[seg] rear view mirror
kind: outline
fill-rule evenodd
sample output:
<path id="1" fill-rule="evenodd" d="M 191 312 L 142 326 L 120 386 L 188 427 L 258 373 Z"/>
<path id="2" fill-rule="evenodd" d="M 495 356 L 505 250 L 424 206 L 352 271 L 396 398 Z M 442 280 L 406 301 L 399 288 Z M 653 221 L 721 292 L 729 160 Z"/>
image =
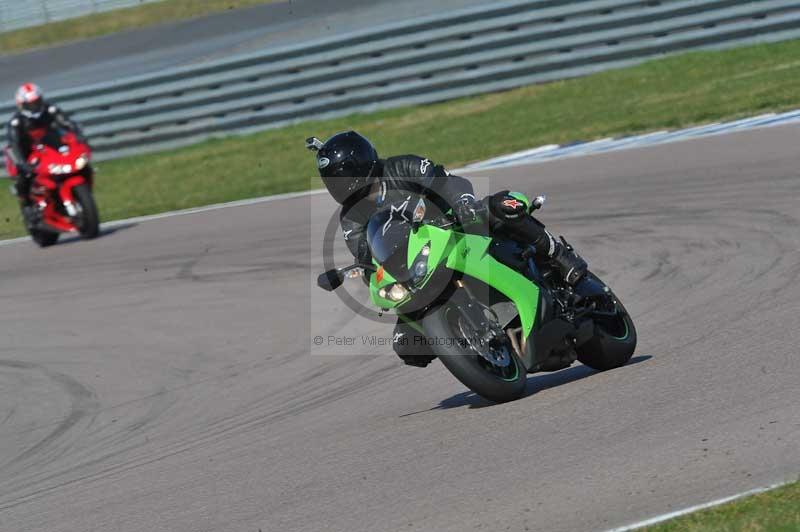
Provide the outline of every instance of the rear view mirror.
<path id="1" fill-rule="evenodd" d="M 547 199 L 545 195 L 541 195 L 534 198 L 534 199 L 530 206 L 529 213 L 533 213 L 535 211 L 542 208 L 545 204 Z"/>
<path id="2" fill-rule="evenodd" d="M 344 283 L 344 274 L 338 270 L 334 269 L 321 274 L 318 278 L 317 284 L 321 288 L 327 291 L 332 292 Z"/>
<path id="3" fill-rule="evenodd" d="M 306 148 L 312 151 L 317 152 L 325 145 L 321 140 L 316 137 L 311 137 L 306 140 Z"/>

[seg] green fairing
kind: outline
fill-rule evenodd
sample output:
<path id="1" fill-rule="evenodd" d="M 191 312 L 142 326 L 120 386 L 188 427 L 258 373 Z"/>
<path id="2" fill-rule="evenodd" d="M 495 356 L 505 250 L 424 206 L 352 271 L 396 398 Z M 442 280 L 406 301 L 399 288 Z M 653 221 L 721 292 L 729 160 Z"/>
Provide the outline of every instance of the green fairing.
<path id="1" fill-rule="evenodd" d="M 450 241 L 458 234 L 450 230 L 445 230 L 431 226 L 426 225 L 420 227 L 417 232 L 412 234 L 409 240 L 408 259 L 407 266 L 410 268 L 424 246 L 430 243 L 430 253 L 428 257 L 428 266 L 430 273 L 437 269 L 451 251 Z"/>
<path id="2" fill-rule="evenodd" d="M 428 226 L 421 226 L 417 232 L 410 234 L 407 253 L 408 259 L 407 266 L 410 268 L 414 260 L 425 245 L 430 244 L 431 251 L 428 258 L 429 276 L 418 286 L 422 288 L 426 285 L 431 275 L 445 258 L 451 247 L 447 245 L 453 234 L 451 231 L 446 231 Z M 408 298 L 400 302 L 395 302 L 388 299 L 381 298 L 378 293 L 380 289 L 393 284 L 397 281 L 390 275 L 388 271 L 384 271 L 383 281 L 377 283 L 377 274 L 373 273 L 371 277 L 370 292 L 372 303 L 379 307 L 386 309 L 393 309 L 405 303 Z M 435 233 L 430 233 L 429 229 L 434 229 Z M 373 261 L 376 266 L 381 266 Z"/>
<path id="3" fill-rule="evenodd" d="M 501 292 L 513 302 L 519 312 L 524 338 L 529 336 L 535 323 L 538 308 L 539 296 L 539 288 L 531 281 L 524 276 L 494 259 L 487 251 L 491 240 L 480 235 L 458 234 L 459 239 L 454 250 L 448 257 L 447 267 L 462 272 L 483 282 Z"/>
<path id="4" fill-rule="evenodd" d="M 428 261 L 429 272 L 434 272 L 446 262 L 446 267 L 475 278 L 493 287 L 510 299 L 516 306 L 520 316 L 524 338 L 529 336 L 535 324 L 539 299 L 539 289 L 535 284 L 521 274 L 497 261 L 487 252 L 491 239 L 483 236 L 458 233 L 451 230 L 425 225 L 410 235 L 407 254 L 409 268 L 425 245 L 431 246 Z M 408 298 L 398 303 L 380 297 L 377 291 L 392 284 L 396 281 L 388 272 L 384 271 L 383 280 L 378 284 L 376 274 L 371 275 L 370 291 L 372 302 L 380 308 L 389 309 L 397 308 L 407 302 Z M 419 287 L 424 287 L 430 279 L 431 273 Z"/>

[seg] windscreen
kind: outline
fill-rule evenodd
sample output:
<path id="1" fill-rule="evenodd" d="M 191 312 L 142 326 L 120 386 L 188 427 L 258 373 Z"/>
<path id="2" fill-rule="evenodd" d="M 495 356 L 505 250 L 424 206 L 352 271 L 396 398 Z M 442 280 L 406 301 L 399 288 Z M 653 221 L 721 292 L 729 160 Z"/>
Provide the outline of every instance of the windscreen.
<path id="1" fill-rule="evenodd" d="M 411 277 L 407 267 L 407 255 L 408 243 L 411 232 L 411 212 L 394 210 L 390 208 L 373 214 L 369 221 L 367 229 L 367 240 L 374 259 L 387 270 L 392 277 L 401 282 L 407 282 Z"/>
<path id="2" fill-rule="evenodd" d="M 43 136 L 39 141 L 39 143 L 52 148 L 56 150 L 59 150 L 63 144 L 62 139 L 64 134 L 67 133 L 62 129 L 54 126 L 47 129 Z"/>

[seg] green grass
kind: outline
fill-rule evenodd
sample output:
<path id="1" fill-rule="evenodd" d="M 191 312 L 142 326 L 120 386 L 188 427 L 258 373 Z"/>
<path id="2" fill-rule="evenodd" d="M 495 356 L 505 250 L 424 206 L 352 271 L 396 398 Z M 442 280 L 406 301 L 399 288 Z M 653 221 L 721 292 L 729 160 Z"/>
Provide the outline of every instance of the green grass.
<path id="1" fill-rule="evenodd" d="M 98 164 L 97 197 L 103 219 L 109 220 L 268 194 L 302 190 L 319 184 L 310 178 L 316 169 L 312 154 L 303 148 L 305 138 L 313 134 L 322 137 L 353 127 L 370 137 L 384 155 L 415 153 L 427 156 L 450 167 L 539 145 L 696 124 L 800 106 L 800 40 L 717 52 L 689 53 L 622 70 L 610 71 L 587 77 L 433 105 L 356 115 L 339 119 L 306 123 L 246 136 L 210 141 L 174 152 L 139 156 Z M 0 198 L 0 237 L 21 234 L 16 205 L 12 197 Z"/>
<path id="2" fill-rule="evenodd" d="M 713 508 L 684 516 L 654 526 L 641 528 L 645 532 L 800 532 L 800 481 L 789 485 Z"/>
<path id="3" fill-rule="evenodd" d="M 0 54 L 59 44 L 67 42 L 106 35 L 118 32 L 208 15 L 213 13 L 273 2 L 277 0 L 164 0 L 135 7 L 115 10 L 41 25 L 34 27 L 0 33 Z"/>

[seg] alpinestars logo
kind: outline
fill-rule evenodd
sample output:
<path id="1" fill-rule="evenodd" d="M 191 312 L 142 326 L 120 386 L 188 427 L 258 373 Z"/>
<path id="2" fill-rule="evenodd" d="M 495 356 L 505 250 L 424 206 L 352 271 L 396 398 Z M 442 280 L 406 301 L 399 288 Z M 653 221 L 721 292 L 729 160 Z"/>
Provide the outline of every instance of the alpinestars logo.
<path id="1" fill-rule="evenodd" d="M 412 221 L 408 219 L 406 212 L 411 198 L 410 196 L 405 199 L 403 203 L 398 206 L 392 205 L 390 207 L 391 209 L 389 218 L 384 225 L 382 229 L 382 235 L 385 236 L 389 229 L 393 220 L 400 219 L 405 223 L 409 223 Z M 394 215 L 399 213 L 399 217 Z"/>
<path id="2" fill-rule="evenodd" d="M 425 159 L 421 161 L 420 166 L 420 170 L 423 175 L 425 174 L 432 163 L 429 159 Z"/>
<path id="3" fill-rule="evenodd" d="M 502 206 L 508 207 L 512 209 L 516 209 L 520 207 L 523 207 L 525 204 L 515 199 L 510 199 L 502 202 Z"/>

